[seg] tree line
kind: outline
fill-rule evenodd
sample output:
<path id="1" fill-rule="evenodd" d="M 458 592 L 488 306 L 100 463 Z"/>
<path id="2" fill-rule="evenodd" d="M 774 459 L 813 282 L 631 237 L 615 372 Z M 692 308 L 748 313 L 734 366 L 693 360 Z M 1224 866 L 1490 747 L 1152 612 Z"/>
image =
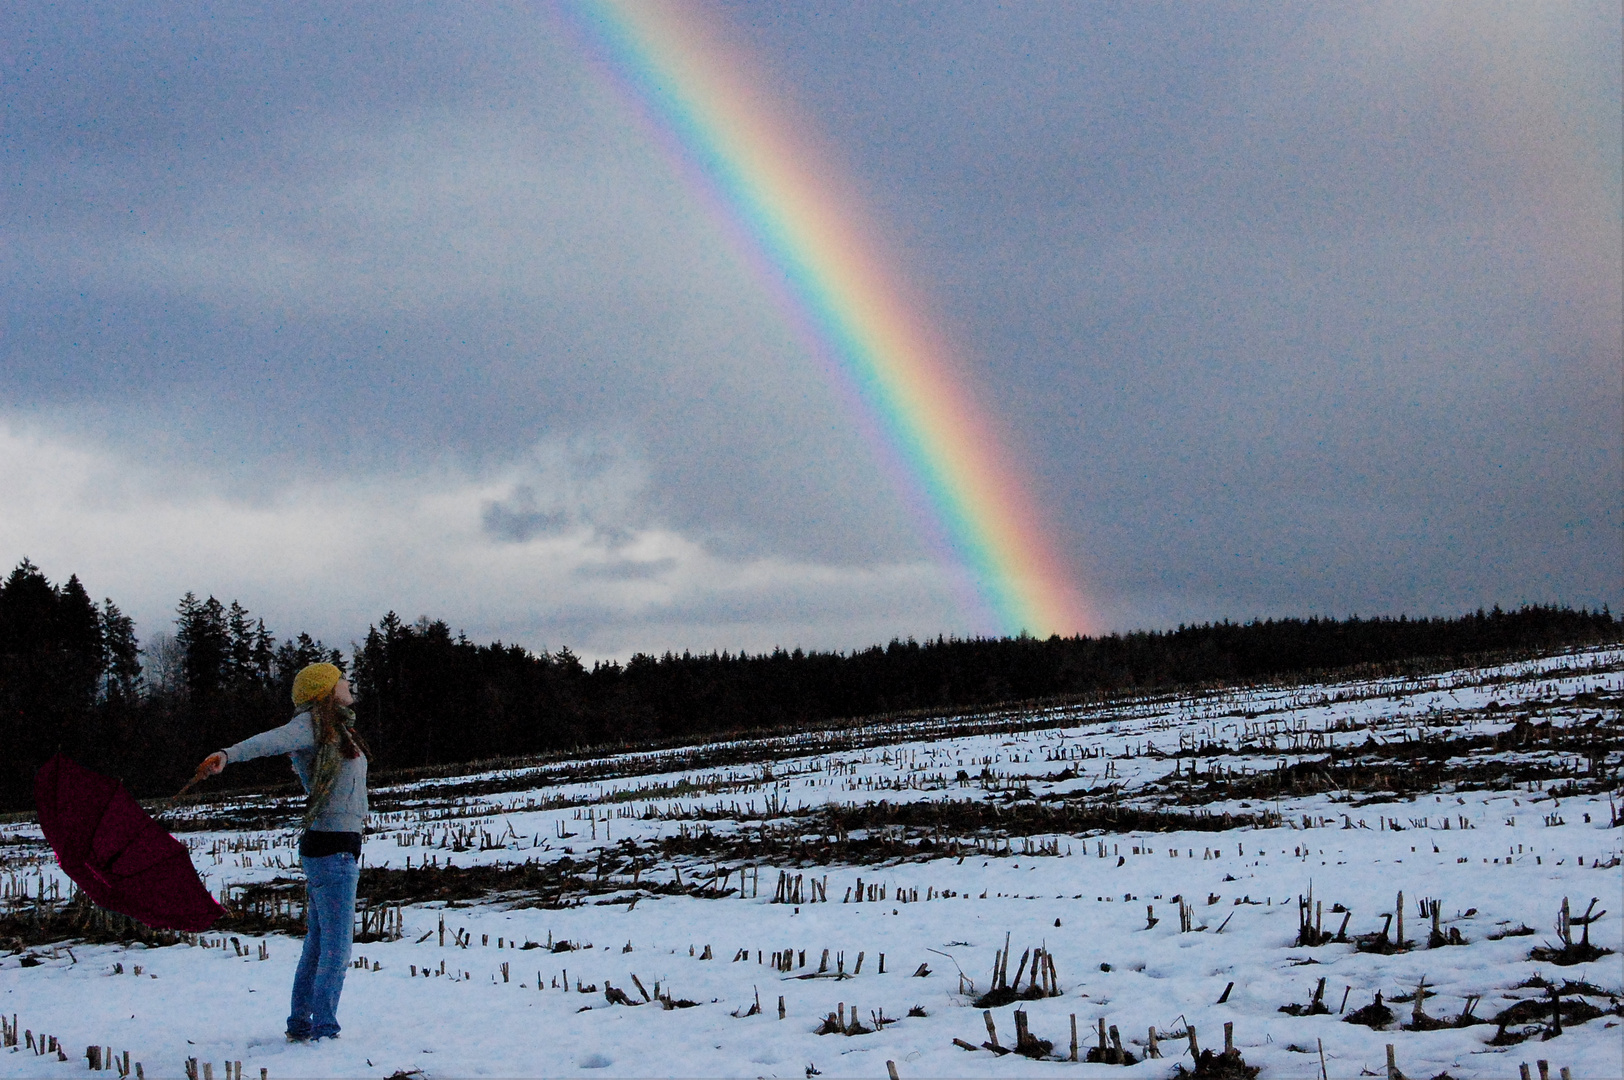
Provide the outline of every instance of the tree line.
<path id="1" fill-rule="evenodd" d="M 76 575 L 57 586 L 25 558 L 0 585 L 0 801 L 10 809 L 31 806 L 33 771 L 58 749 L 122 779 L 141 796 L 172 793 L 206 753 L 289 719 L 292 675 L 310 661 L 329 660 L 346 669 L 356 687 L 359 724 L 380 768 L 437 765 L 582 747 L 680 741 L 762 729 L 792 729 L 870 715 L 1319 675 L 1351 668 L 1465 662 L 1624 639 L 1624 624 L 1608 612 L 1552 606 L 1481 610 L 1455 618 L 1315 618 L 1213 623 L 1099 636 L 899 640 L 849 652 L 802 651 L 640 654 L 587 667 L 568 647 L 544 653 L 500 641 L 477 645 L 438 619 L 407 623 L 389 612 L 345 653 L 303 633 L 281 642 L 241 604 L 187 594 L 177 604 L 174 630 L 155 633 L 142 648 L 130 621 L 110 598 L 96 604 Z M 260 761 L 233 770 L 232 781 L 245 784 L 285 782 L 286 762 Z"/>

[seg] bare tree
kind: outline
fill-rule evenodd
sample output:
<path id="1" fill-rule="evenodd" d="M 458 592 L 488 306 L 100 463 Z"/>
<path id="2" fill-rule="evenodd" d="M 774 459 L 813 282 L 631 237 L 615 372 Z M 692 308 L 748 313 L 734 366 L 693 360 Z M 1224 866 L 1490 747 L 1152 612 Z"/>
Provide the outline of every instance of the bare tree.
<path id="1" fill-rule="evenodd" d="M 173 634 L 165 630 L 158 630 L 151 635 L 141 651 L 144 658 L 143 671 L 148 688 L 156 695 L 167 696 L 183 693 L 186 686 L 184 667 L 184 650 Z"/>

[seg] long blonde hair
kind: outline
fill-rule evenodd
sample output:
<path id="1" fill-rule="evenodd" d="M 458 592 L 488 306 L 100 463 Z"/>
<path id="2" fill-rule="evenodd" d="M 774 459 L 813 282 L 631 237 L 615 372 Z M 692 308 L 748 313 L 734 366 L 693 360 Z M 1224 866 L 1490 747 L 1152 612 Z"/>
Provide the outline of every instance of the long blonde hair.
<path id="1" fill-rule="evenodd" d="M 352 712 L 337 705 L 333 693 L 329 692 L 311 702 L 311 713 L 318 745 L 337 743 L 344 758 L 353 759 L 364 754 L 370 759 L 370 749 L 360 734 L 353 729 L 354 716 Z"/>

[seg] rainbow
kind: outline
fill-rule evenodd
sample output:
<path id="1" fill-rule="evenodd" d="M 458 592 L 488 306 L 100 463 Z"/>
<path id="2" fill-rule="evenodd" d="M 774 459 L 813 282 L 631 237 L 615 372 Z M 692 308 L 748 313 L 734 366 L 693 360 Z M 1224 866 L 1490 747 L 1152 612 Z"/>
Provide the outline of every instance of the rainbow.
<path id="1" fill-rule="evenodd" d="M 707 190 L 705 194 L 799 324 L 866 408 L 865 427 L 877 427 L 919 490 L 999 633 L 1074 634 L 1091 628 L 1085 607 L 1049 542 L 1021 472 L 953 368 L 949 349 L 928 330 L 919 305 L 878 263 L 872 232 L 854 224 L 853 202 L 830 177 L 827 163 L 790 135 L 806 125 L 788 122 L 757 79 L 746 79 L 744 58 L 712 34 L 708 21 L 690 9 L 662 3 L 586 0 L 573 11 L 658 137 Z"/>

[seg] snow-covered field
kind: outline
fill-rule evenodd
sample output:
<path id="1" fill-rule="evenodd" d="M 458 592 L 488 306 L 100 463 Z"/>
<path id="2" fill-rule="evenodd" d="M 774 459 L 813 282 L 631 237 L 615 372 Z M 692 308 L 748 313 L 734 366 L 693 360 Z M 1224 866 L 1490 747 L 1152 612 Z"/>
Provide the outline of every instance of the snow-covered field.
<path id="1" fill-rule="evenodd" d="M 399 936 L 356 945 L 336 1042 L 289 1046 L 280 1037 L 299 939 L 232 929 L 173 946 L 38 944 L 0 958 L 0 1012 L 18 1017 L 18 1045 L 0 1052 L 0 1076 L 76 1076 L 92 1043 L 130 1056 L 148 1077 L 181 1075 L 185 1059 L 272 1077 L 425 1075 L 884 1076 L 891 1061 L 900 1076 L 1166 1076 L 1189 1058 L 1190 1027 L 1202 1048 L 1221 1049 L 1229 1022 L 1237 1050 L 1266 1077 L 1314 1076 L 1386 1072 L 1388 1043 L 1405 1076 L 1510 1077 L 1541 1059 L 1578 1077 L 1624 1077 L 1622 829 L 1612 826 L 1623 745 L 1624 651 L 1609 648 L 1416 678 L 1163 697 L 1022 715 L 974 716 L 489 772 L 379 790 L 364 859 L 375 896 L 399 902 Z M 217 827 L 182 833 L 211 889 L 239 898 L 293 873 L 289 804 L 261 797 L 205 807 Z M 992 1052 L 980 1007 L 1006 940 L 1012 978 L 1032 948 L 1051 957 L 1058 994 L 990 1009 L 1001 1046 L 1016 1044 L 1015 1009 L 1053 1050 L 1047 1059 Z M 1407 1031 L 1422 978 L 1426 1016 L 1490 1018 L 1567 982 L 1566 1000 L 1603 1011 L 1545 1041 L 1548 1013 L 1499 1024 Z M 14 915 L 59 878 L 33 827 L 0 837 L 0 870 Z M 1589 940 L 1615 952 L 1572 967 L 1530 960 L 1530 949 L 1558 943 L 1556 922 L 1565 897 L 1578 915 L 1600 897 Z M 1103 1018 L 1139 1064 L 1069 1062 L 1073 1016 L 1085 1056 Z M 1404 952 L 1361 952 L 1352 939 L 1382 930 L 1403 892 Z M 1344 1021 L 1380 991 L 1396 1016 L 1384 1031 Z M 1300 945 L 1298 899 L 1311 893 L 1324 935 L 1346 939 Z M 1440 933 L 1465 943 L 1430 947 L 1423 901 L 1438 900 Z M 871 1029 L 859 1034 L 817 1034 L 828 1013 Z M 1322 978 L 1325 1014 L 1290 1016 L 1281 1006 L 1311 1003 Z M 30 1050 L 28 1038 L 58 1038 L 68 1060 Z M 774 903 L 783 872 L 801 902 Z M 1162 1057 L 1145 1059 L 1153 1028 Z"/>

